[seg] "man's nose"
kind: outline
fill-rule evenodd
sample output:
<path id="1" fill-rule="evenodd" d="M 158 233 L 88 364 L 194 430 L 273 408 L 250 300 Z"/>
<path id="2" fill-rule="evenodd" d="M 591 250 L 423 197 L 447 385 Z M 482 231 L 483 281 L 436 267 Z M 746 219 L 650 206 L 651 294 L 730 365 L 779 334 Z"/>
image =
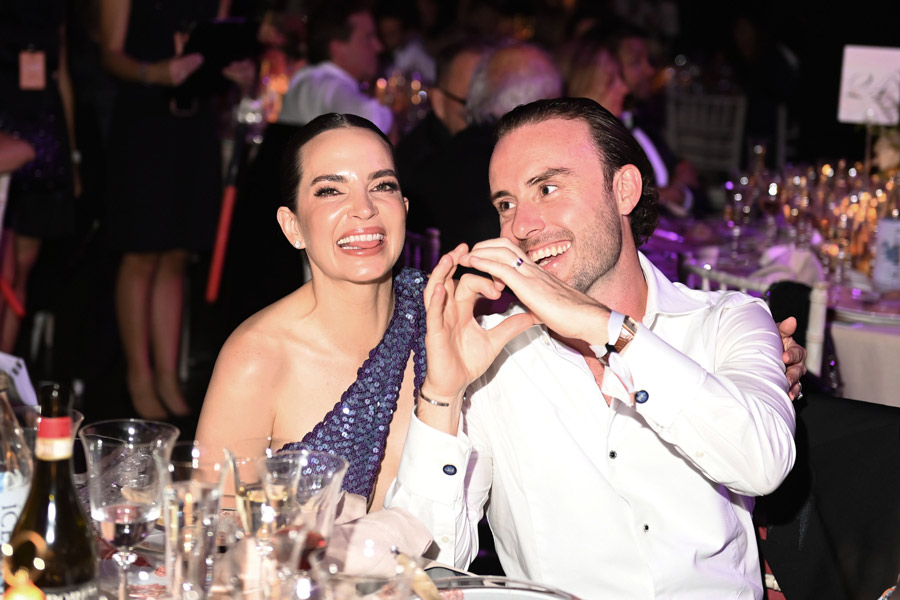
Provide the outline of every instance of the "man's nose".
<path id="1" fill-rule="evenodd" d="M 515 213 L 511 225 L 511 233 L 518 239 L 526 239 L 539 232 L 543 229 L 544 224 L 540 208 L 534 204 L 525 203 L 518 205 L 515 209 Z"/>

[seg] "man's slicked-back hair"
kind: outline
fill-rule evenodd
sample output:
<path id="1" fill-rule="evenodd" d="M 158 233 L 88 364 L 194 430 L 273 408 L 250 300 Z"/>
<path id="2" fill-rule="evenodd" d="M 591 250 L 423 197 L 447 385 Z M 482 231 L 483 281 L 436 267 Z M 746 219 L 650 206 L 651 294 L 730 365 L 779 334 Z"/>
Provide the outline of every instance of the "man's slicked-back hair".
<path id="1" fill-rule="evenodd" d="M 349 21 L 351 15 L 370 10 L 368 3 L 361 0 L 321 0 L 310 12 L 307 29 L 308 33 L 308 48 L 309 60 L 310 64 L 316 64 L 330 59 L 330 43 L 334 40 L 348 41 L 352 33 L 352 27 Z"/>
<path id="2" fill-rule="evenodd" d="M 388 137 L 375 125 L 363 117 L 351 114 L 326 113 L 314 119 L 300 129 L 288 142 L 282 156 L 281 180 L 282 188 L 282 204 L 296 213 L 299 187 L 302 176 L 301 151 L 306 144 L 320 134 L 330 130 L 346 128 L 361 128 L 372 132 L 384 141 L 393 158 L 394 149 Z"/>
<path id="3" fill-rule="evenodd" d="M 632 233 L 636 246 L 641 246 L 650 236 L 658 224 L 658 214 L 657 203 L 658 193 L 652 167 L 643 150 L 625 126 L 611 113 L 593 100 L 582 98 L 560 98 L 548 100 L 539 100 L 516 108 L 502 117 L 496 127 L 495 142 L 522 126 L 541 123 L 550 119 L 580 120 L 588 125 L 593 143 L 597 149 L 607 187 L 611 194 L 614 175 L 624 166 L 630 164 L 638 168 L 642 179 L 642 195 L 629 216 Z"/>

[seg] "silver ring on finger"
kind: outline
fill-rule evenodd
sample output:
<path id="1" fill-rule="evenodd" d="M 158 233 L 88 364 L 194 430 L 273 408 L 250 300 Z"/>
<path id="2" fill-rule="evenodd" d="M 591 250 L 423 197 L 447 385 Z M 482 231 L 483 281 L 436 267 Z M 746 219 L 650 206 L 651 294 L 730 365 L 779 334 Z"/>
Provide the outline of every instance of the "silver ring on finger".
<path id="1" fill-rule="evenodd" d="M 518 270 L 524 262 L 524 258 L 518 257 L 514 265 L 513 266 L 514 269 Z"/>

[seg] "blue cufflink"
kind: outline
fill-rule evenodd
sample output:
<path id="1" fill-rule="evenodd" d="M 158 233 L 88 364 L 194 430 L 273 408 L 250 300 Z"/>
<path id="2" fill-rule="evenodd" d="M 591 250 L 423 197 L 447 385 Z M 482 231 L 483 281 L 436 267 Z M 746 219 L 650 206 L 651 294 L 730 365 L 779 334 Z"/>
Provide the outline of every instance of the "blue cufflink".
<path id="1" fill-rule="evenodd" d="M 454 465 L 448 464 L 443 466 L 443 471 L 446 475 L 451 476 L 455 475 L 457 473 L 457 469 Z"/>
<path id="2" fill-rule="evenodd" d="M 635 393 L 635 403 L 642 404 L 648 401 L 650 395 L 644 390 L 640 390 Z"/>

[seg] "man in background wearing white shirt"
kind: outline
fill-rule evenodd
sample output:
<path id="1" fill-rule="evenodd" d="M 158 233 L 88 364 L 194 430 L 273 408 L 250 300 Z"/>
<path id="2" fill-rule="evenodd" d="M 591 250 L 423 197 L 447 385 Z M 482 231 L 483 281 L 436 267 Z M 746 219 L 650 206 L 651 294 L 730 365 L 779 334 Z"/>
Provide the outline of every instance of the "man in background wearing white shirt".
<path id="1" fill-rule="evenodd" d="M 292 78 L 289 89 L 283 100 L 279 121 L 283 123 L 304 125 L 316 117 L 330 112 L 355 114 L 371 121 L 388 135 L 393 123 L 393 116 L 389 108 L 362 93 L 359 88 L 360 83 L 374 78 L 377 71 L 377 57 L 382 47 L 377 35 L 372 14 L 361 2 L 347 1 L 322 2 L 320 8 L 310 16 L 308 25 L 310 65 L 298 71 Z"/>
<path id="2" fill-rule="evenodd" d="M 508 576 L 539 581 L 587 598 L 762 598 L 762 581 L 751 514 L 753 497 L 774 491 L 794 465 L 794 422 L 779 333 L 764 302 L 736 292 L 700 292 L 670 282 L 637 249 L 656 226 L 655 186 L 650 165 L 635 140 L 615 117 L 590 99 L 559 99 L 534 102 L 516 109 L 501 119 L 490 167 L 491 198 L 500 215 L 501 238 L 454 250 L 440 260 L 426 288 L 428 371 L 410 428 L 397 478 L 385 504 L 409 509 L 430 528 L 441 551 L 437 560 L 465 568 L 478 552 L 476 527 L 486 504 L 499 558 Z M 480 296 L 496 299 L 505 284 L 522 303 L 477 323 L 472 306 Z M 458 264 L 491 274 L 494 281 L 468 274 L 457 283 L 451 278 Z"/>

